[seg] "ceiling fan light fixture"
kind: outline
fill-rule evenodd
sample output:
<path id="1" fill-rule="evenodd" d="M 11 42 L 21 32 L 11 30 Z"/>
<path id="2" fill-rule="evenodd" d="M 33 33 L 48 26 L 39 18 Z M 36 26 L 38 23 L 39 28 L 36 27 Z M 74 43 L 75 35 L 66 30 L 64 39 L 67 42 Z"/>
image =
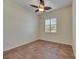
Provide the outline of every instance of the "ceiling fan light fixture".
<path id="1" fill-rule="evenodd" d="M 41 4 L 40 3 L 38 10 L 39 8 L 39 11 L 43 12 L 44 10 L 44 6 Z"/>
<path id="2" fill-rule="evenodd" d="M 33 5 L 29 5 L 31 6 L 35 8 L 36 8 L 35 12 L 45 12 L 46 10 L 50 10 L 51 8 L 52 7 L 45 6 L 44 1 L 45 0 L 40 0 L 40 2 L 39 6 Z"/>
<path id="3" fill-rule="evenodd" d="M 44 10 L 44 8 L 39 8 L 39 11 L 43 12 Z"/>

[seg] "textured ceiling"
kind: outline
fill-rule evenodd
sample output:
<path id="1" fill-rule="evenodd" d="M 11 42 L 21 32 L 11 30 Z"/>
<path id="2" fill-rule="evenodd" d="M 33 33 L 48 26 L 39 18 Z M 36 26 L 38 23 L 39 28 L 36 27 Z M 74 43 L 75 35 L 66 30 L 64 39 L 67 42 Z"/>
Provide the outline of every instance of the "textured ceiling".
<path id="1" fill-rule="evenodd" d="M 71 5 L 72 4 L 72 0 L 44 0 L 45 4 L 45 6 L 49 6 L 53 8 L 52 9 L 48 11 L 45 12 L 48 12 L 61 8 L 65 6 Z M 33 13 L 36 9 L 30 6 L 30 4 L 37 5 L 39 5 L 40 0 L 14 0 L 21 5 L 26 8 L 27 7 L 33 11 Z"/>

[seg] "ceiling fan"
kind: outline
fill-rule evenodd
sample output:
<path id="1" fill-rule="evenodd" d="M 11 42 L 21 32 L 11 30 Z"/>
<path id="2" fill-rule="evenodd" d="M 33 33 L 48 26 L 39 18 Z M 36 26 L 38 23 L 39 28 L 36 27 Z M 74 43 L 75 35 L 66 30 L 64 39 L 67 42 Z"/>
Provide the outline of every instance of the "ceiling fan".
<path id="1" fill-rule="evenodd" d="M 38 9 L 34 11 L 36 12 L 40 12 L 38 11 L 43 12 L 46 10 L 49 10 L 53 8 L 46 6 L 45 7 L 44 0 L 40 0 L 40 2 L 39 6 L 33 5 L 29 5 L 35 8 L 36 8 Z"/>

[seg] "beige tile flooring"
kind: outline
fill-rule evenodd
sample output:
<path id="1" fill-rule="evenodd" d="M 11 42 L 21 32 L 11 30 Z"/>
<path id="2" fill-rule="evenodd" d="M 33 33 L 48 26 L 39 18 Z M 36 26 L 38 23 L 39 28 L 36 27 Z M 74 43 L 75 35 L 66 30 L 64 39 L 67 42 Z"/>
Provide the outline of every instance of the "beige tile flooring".
<path id="1" fill-rule="evenodd" d="M 39 40 L 35 41 L 31 43 L 18 47 L 6 52 L 4 52 L 4 59 L 75 59 L 73 53 L 73 51 L 71 45 L 68 45 L 56 43 L 42 40 Z"/>

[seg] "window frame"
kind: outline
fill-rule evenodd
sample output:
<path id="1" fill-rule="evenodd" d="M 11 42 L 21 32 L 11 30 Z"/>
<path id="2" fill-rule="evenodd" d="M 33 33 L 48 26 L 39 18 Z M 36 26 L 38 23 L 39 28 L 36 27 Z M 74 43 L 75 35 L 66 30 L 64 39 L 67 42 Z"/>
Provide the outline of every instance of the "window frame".
<path id="1" fill-rule="evenodd" d="M 57 17 L 54 17 L 53 18 L 49 18 L 44 20 L 44 32 L 47 33 L 56 33 L 57 31 Z M 51 24 L 50 27 L 50 32 L 46 32 L 45 29 L 46 31 L 45 25 L 46 27 L 46 20 L 50 20 L 50 25 L 51 23 L 51 19 L 54 19 L 55 18 L 56 20 L 56 32 L 51 32 Z"/>

